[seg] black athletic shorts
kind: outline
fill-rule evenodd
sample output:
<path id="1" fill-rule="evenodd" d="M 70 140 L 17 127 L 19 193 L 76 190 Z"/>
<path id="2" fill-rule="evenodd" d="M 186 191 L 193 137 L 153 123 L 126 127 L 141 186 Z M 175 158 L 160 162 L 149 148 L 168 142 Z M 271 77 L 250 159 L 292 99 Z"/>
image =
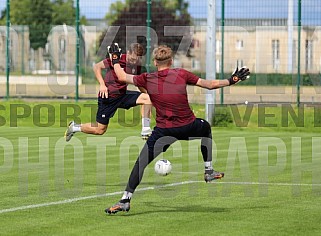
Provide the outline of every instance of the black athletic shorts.
<path id="1" fill-rule="evenodd" d="M 205 120 L 200 118 L 196 118 L 193 122 L 187 125 L 179 127 L 169 128 L 163 128 L 155 127 L 151 135 L 146 142 L 150 151 L 155 152 L 157 156 L 161 152 L 165 152 L 169 145 L 177 140 L 187 140 L 203 138 L 208 138 L 212 139 L 211 127 L 209 123 Z M 166 137 L 160 143 L 159 139 L 164 138 L 162 137 Z M 158 142 L 157 148 L 154 146 Z M 170 144 L 168 145 L 163 145 L 163 143 Z"/>
<path id="2" fill-rule="evenodd" d="M 109 119 L 114 116 L 114 115 L 118 108 L 127 109 L 128 109 L 137 105 L 136 102 L 141 93 L 137 91 L 127 91 L 126 94 L 116 98 L 104 98 L 98 97 L 98 108 L 97 112 L 96 119 L 97 122 L 102 124 L 107 125 L 109 124 Z"/>

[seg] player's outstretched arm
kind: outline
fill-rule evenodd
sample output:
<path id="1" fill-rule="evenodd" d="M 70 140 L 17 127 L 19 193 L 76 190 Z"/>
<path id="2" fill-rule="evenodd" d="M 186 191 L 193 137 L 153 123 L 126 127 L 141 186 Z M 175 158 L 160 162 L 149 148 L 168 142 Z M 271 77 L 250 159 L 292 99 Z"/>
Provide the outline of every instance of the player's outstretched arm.
<path id="1" fill-rule="evenodd" d="M 213 89 L 217 89 L 223 87 L 231 85 L 227 79 L 223 80 L 207 80 L 199 78 L 198 82 L 196 83 L 196 87 L 197 86 L 211 90 Z"/>
<path id="2" fill-rule="evenodd" d="M 133 77 L 135 76 L 126 73 L 121 67 L 119 63 L 119 62 L 121 55 L 122 52 L 117 43 L 114 43 L 110 46 L 108 46 L 108 50 L 110 57 L 111 60 L 114 67 L 114 70 L 118 78 L 118 80 L 129 84 L 134 84 Z"/>
<path id="3" fill-rule="evenodd" d="M 229 79 L 219 80 L 205 80 L 200 78 L 196 84 L 197 86 L 208 89 L 213 90 L 211 89 L 216 89 L 227 86 L 233 85 L 241 81 L 243 81 L 249 78 L 250 72 L 248 68 L 247 67 L 243 67 L 240 69 L 236 68 L 232 75 Z"/>
<path id="4" fill-rule="evenodd" d="M 114 70 L 118 78 L 118 80 L 124 82 L 128 84 L 134 84 L 133 78 L 134 76 L 130 74 L 125 73 L 125 72 L 121 67 L 119 63 L 115 64 L 114 65 Z"/>
<path id="5" fill-rule="evenodd" d="M 230 84 L 231 85 L 235 84 L 241 81 L 243 81 L 249 78 L 250 76 L 250 72 L 248 68 L 244 66 L 240 69 L 238 69 L 238 67 L 235 69 L 231 76 L 228 80 L 229 80 Z"/>

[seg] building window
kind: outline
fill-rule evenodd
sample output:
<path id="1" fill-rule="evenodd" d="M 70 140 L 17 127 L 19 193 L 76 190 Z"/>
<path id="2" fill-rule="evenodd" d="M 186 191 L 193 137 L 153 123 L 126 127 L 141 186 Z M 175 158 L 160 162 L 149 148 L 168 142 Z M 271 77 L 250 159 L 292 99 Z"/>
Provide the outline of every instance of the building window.
<path id="1" fill-rule="evenodd" d="M 216 61 L 216 69 L 217 71 L 219 67 L 220 69 L 220 60 L 218 58 Z"/>
<path id="2" fill-rule="evenodd" d="M 34 60 L 30 59 L 29 60 L 29 69 L 30 71 L 34 71 L 35 67 L 35 65 Z"/>
<path id="3" fill-rule="evenodd" d="M 65 69 L 66 65 L 64 64 L 66 64 L 64 59 L 60 59 L 59 62 L 59 70 L 61 71 L 65 71 L 66 67 Z"/>
<path id="4" fill-rule="evenodd" d="M 242 50 L 244 45 L 243 44 L 243 40 L 237 40 L 236 43 L 236 49 L 241 50 Z"/>
<path id="5" fill-rule="evenodd" d="M 292 62 L 293 68 L 297 68 L 298 64 L 297 61 L 298 63 L 297 56 L 297 40 L 293 40 L 292 53 L 292 59 L 293 57 Z"/>
<path id="6" fill-rule="evenodd" d="M 44 67 L 45 70 L 50 70 L 51 69 L 51 65 L 50 60 L 49 61 L 48 59 L 44 61 L 45 65 L 44 64 L 45 69 Z"/>
<path id="7" fill-rule="evenodd" d="M 244 60 L 238 59 L 237 62 L 237 67 L 241 68 L 242 67 L 244 66 L 243 61 Z"/>
<path id="8" fill-rule="evenodd" d="M 272 40 L 272 62 L 273 68 L 274 70 L 278 70 L 279 69 L 280 59 L 280 44 L 279 40 Z"/>
<path id="9" fill-rule="evenodd" d="M 66 55 L 65 56 L 66 48 L 66 40 L 63 36 L 59 38 L 59 63 L 58 70 L 61 71 L 65 71 L 66 69 L 66 61 L 65 57 Z"/>
<path id="10" fill-rule="evenodd" d="M 46 43 L 45 48 L 45 53 L 48 54 L 49 52 L 49 43 Z"/>
<path id="11" fill-rule="evenodd" d="M 222 49 L 222 44 L 220 40 L 216 40 L 216 55 L 221 55 Z"/>
<path id="12" fill-rule="evenodd" d="M 59 39 L 59 49 L 61 53 L 65 53 L 66 47 L 66 40 L 62 37 L 60 38 Z"/>
<path id="13" fill-rule="evenodd" d="M 197 71 L 201 70 L 200 69 L 200 61 L 194 58 L 192 58 L 192 70 Z"/>
<path id="14" fill-rule="evenodd" d="M 313 41 L 311 40 L 306 40 L 305 47 L 305 55 L 306 55 L 305 59 L 306 71 L 308 71 L 312 69 L 313 57 L 313 52 L 312 54 L 313 46 Z"/>
<path id="15" fill-rule="evenodd" d="M 192 41 L 191 48 L 199 48 L 200 47 L 200 43 L 198 39 L 193 39 Z"/>
<path id="16" fill-rule="evenodd" d="M 0 37 L 0 51 L 3 51 L 1 52 L 5 51 L 5 37 Z"/>
<path id="17" fill-rule="evenodd" d="M 29 70 L 31 71 L 35 70 L 35 56 L 34 49 L 32 48 L 30 48 L 29 53 Z"/>

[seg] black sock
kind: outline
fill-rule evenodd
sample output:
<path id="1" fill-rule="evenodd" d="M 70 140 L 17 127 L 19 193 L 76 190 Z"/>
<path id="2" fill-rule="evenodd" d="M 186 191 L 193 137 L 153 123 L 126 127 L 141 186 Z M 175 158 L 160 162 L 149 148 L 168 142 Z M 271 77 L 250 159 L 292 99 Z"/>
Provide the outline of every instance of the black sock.
<path id="1" fill-rule="evenodd" d="M 125 199 L 121 199 L 120 202 L 121 203 L 125 203 L 130 202 L 131 199 L 129 198 Z"/>
<path id="2" fill-rule="evenodd" d="M 205 168 L 205 173 L 208 174 L 212 174 L 214 172 L 213 168 L 207 169 L 209 168 Z"/>

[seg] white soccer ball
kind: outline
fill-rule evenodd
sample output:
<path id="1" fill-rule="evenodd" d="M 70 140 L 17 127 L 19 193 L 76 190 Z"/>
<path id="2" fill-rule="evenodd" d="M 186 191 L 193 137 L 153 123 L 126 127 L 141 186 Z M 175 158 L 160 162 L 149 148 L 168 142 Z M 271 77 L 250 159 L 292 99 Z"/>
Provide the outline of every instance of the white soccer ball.
<path id="1" fill-rule="evenodd" d="M 171 173 L 172 167 L 171 163 L 169 163 L 171 162 L 165 159 L 161 159 L 156 162 L 154 167 L 155 173 L 161 176 L 165 176 Z"/>

